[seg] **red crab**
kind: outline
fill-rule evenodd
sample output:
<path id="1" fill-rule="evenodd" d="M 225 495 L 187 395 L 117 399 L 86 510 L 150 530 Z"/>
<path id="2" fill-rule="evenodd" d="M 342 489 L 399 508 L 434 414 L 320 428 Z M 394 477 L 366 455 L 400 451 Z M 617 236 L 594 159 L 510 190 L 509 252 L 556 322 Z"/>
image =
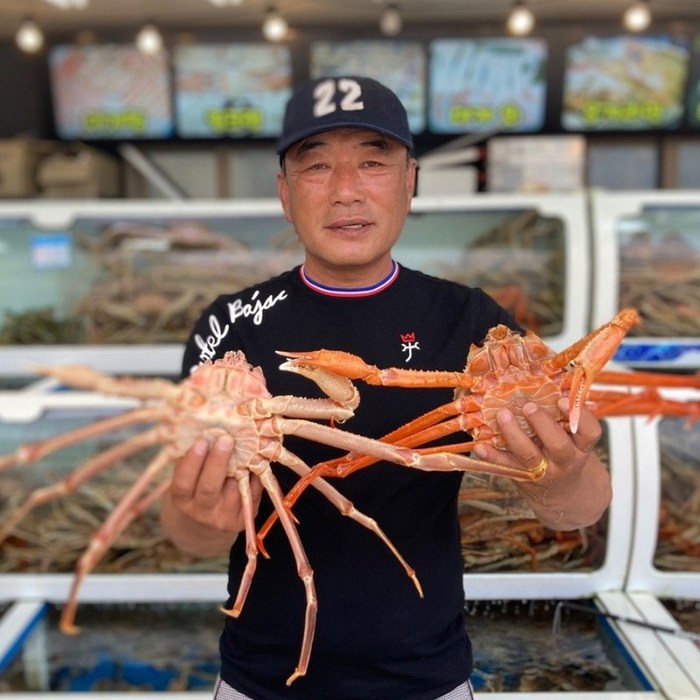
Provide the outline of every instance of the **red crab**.
<path id="1" fill-rule="evenodd" d="M 386 442 L 407 447 L 425 445 L 441 437 L 463 431 L 470 433 L 471 441 L 454 446 L 423 449 L 423 454 L 436 450 L 467 451 L 478 441 L 487 441 L 497 447 L 504 447 L 496 416 L 503 407 L 510 408 L 524 431 L 533 436 L 533 431 L 521 411 L 524 404 L 533 401 L 543 407 L 572 433 L 576 432 L 582 408 L 585 404 L 597 415 L 682 415 L 694 420 L 700 417 L 700 405 L 696 402 L 682 402 L 663 399 L 653 388 L 675 386 L 700 388 L 700 374 L 673 375 L 669 374 L 609 371 L 603 369 L 612 357 L 630 328 L 639 323 L 639 317 L 635 309 L 623 309 L 610 321 L 587 335 L 560 353 L 555 353 L 533 332 L 521 335 L 502 324 L 490 329 L 482 345 L 471 345 L 464 372 L 410 370 L 399 368 L 380 369 L 349 353 L 322 349 L 310 352 L 279 352 L 288 359 L 281 367 L 306 373 L 319 368 L 350 379 L 359 379 L 373 385 L 424 388 L 455 388 L 455 400 L 419 417 L 381 439 Z M 343 477 L 378 461 L 366 455 L 351 454 L 318 465 L 297 483 L 284 500 L 289 508 L 316 477 Z M 603 390 L 593 387 L 593 383 L 651 387 L 645 391 L 632 393 L 628 390 Z M 538 470 L 513 475 L 493 469 L 489 473 L 520 479 L 538 479 L 544 474 L 544 466 Z M 569 422 L 565 421 L 556 404 L 561 396 L 569 397 Z M 259 531 L 259 546 L 274 520 L 274 515 Z M 482 468 L 475 464 L 474 471 Z"/>

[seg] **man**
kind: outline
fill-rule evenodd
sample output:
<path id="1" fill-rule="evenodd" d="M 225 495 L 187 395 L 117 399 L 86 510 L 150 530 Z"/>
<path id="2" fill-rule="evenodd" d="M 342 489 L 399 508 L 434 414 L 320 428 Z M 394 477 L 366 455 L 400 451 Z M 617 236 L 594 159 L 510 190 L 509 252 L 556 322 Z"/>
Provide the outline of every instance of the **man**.
<path id="1" fill-rule="evenodd" d="M 462 371 L 470 343 L 482 341 L 488 329 L 501 322 L 517 327 L 505 311 L 483 292 L 405 269 L 394 262 L 391 250 L 401 232 L 415 189 L 416 167 L 406 113 L 397 97 L 379 82 L 359 77 L 319 79 L 300 87 L 289 100 L 278 148 L 281 166 L 278 182 L 281 205 L 305 249 L 304 265 L 254 287 L 216 300 L 198 322 L 185 351 L 183 371 L 189 374 L 202 360 L 221 357 L 226 350 L 243 349 L 250 363 L 262 367 L 271 394 L 314 395 L 314 387 L 303 377 L 280 371 L 277 350 L 298 351 L 326 348 L 350 351 L 374 365 Z M 363 512 L 375 518 L 419 576 L 425 595 L 423 600 L 379 539 L 339 513 L 312 488 L 294 506 L 301 538 L 314 571 L 319 603 L 316 634 L 308 673 L 288 687 L 284 683 L 296 663 L 303 625 L 304 593 L 285 534 L 276 526 L 265 541 L 271 559 L 260 561 L 241 617 L 226 620 L 221 640 L 221 681 L 216 690 L 218 698 L 366 700 L 456 700 L 470 697 L 471 649 L 463 618 L 462 564 L 456 507 L 461 473 L 429 473 L 381 463 L 333 484 Z M 530 403 L 522 409 L 539 440 L 530 439 L 507 409 L 498 416 L 509 450 L 478 446 L 477 457 L 526 469 L 544 463 L 549 465 L 543 480 L 519 487 L 544 525 L 567 530 L 596 522 L 610 502 L 610 478 L 592 450 L 602 431 L 596 419 L 584 410 L 576 436 L 566 433 L 545 411 Z M 220 438 L 210 449 L 202 440 L 180 461 L 161 518 L 172 539 L 184 550 L 205 556 L 231 547 L 229 593 L 235 595 L 246 560 L 238 488 L 225 474 L 235 436 Z M 343 428 L 375 439 L 451 398 L 450 390 L 361 387 L 361 406 Z M 311 466 L 338 453 L 321 445 L 289 437 L 284 444 Z M 255 482 L 258 526 L 266 520 L 272 508 Z M 275 473 L 286 493 L 297 478 L 276 465 Z M 412 337 L 410 358 L 405 354 L 405 336 Z M 235 313 L 247 305 L 260 313 Z"/>

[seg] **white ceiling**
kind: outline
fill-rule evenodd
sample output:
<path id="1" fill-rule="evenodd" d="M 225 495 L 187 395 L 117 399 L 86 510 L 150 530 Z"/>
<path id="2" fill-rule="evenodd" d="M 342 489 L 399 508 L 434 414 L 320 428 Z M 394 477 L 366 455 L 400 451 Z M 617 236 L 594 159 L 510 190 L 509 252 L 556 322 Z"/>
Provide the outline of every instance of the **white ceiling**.
<path id="1" fill-rule="evenodd" d="M 0 0 L 0 38 L 10 38 L 23 18 L 31 16 L 39 22 L 47 33 L 67 34 L 83 30 L 133 32 L 145 21 L 154 20 L 167 30 L 253 29 L 259 27 L 266 9 L 273 3 L 288 20 L 291 31 L 295 28 L 327 26 L 337 29 L 345 26 L 368 34 L 377 33 L 377 22 L 384 0 L 243 0 L 237 5 L 217 7 L 206 0 L 87 0 L 87 9 L 61 10 L 44 0 Z M 395 0 L 405 17 L 405 30 L 419 29 L 429 24 L 463 24 L 466 30 L 472 30 L 475 23 L 502 23 L 514 0 Z M 528 0 L 528 4 L 541 23 L 583 20 L 601 20 L 618 24 L 623 11 L 633 0 Z M 700 21 L 700 0 L 650 0 L 651 11 L 659 21 L 677 20 Z"/>

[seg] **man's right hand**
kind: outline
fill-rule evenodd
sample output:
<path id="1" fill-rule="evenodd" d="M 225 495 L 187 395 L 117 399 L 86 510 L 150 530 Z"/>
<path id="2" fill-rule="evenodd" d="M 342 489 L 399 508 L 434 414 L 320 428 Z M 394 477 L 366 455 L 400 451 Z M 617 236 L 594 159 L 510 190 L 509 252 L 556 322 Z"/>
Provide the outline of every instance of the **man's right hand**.
<path id="1" fill-rule="evenodd" d="M 161 523 L 170 539 L 182 550 L 193 555 L 203 557 L 218 555 L 228 551 L 239 533 L 244 527 L 241 498 L 237 480 L 227 474 L 235 443 L 230 435 L 221 435 L 210 448 L 205 439 L 198 440 L 175 465 L 171 486 L 164 497 L 161 513 Z M 263 488 L 258 478 L 251 474 L 250 483 L 254 512 L 258 508 Z"/>

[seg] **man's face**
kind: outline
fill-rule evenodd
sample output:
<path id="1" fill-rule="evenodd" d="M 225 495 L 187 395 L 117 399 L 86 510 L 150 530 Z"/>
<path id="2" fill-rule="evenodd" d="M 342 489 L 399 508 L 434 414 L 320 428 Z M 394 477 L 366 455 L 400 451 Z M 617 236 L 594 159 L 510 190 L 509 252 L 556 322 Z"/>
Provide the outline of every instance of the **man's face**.
<path id="1" fill-rule="evenodd" d="M 311 278 L 326 284 L 372 284 L 388 274 L 391 268 L 391 249 L 401 232 L 414 192 L 416 168 L 415 160 L 407 158 L 407 149 L 397 141 L 369 130 L 342 128 L 309 137 L 293 145 L 285 154 L 285 170 L 278 175 L 279 194 L 286 218 L 292 223 L 306 250 L 305 270 Z"/>

